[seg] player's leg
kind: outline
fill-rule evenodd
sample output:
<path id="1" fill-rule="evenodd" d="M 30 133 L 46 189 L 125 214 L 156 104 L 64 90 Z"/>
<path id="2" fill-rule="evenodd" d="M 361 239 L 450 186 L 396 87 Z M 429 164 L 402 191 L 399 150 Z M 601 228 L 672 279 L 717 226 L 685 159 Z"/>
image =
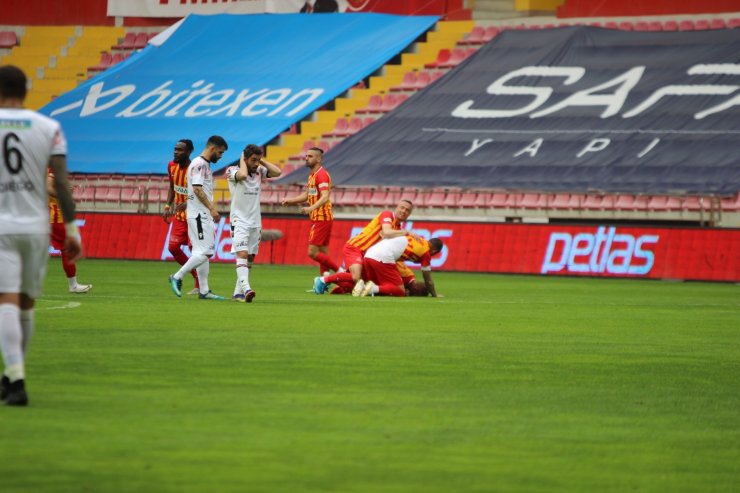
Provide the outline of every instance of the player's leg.
<path id="1" fill-rule="evenodd" d="M 180 266 L 182 266 L 188 261 L 188 257 L 182 249 L 182 246 L 189 245 L 188 228 L 187 221 L 183 221 L 175 219 L 172 222 L 168 247 L 170 253 Z M 192 268 L 191 274 L 194 279 L 194 292 L 188 294 L 197 294 L 199 285 L 196 270 Z"/>
<path id="2" fill-rule="evenodd" d="M 366 259 L 366 265 L 370 265 L 372 270 L 372 279 L 366 283 L 361 296 L 375 295 L 394 296 L 402 297 L 406 295 L 403 285 L 403 281 L 399 273 L 395 263 L 385 263 L 370 259 Z"/>
<path id="3" fill-rule="evenodd" d="M 80 284 L 77 279 L 76 274 L 76 265 L 70 261 L 64 251 L 64 243 L 66 236 L 66 231 L 63 223 L 51 223 L 51 243 L 54 248 L 61 251 L 61 258 L 62 266 L 68 281 L 68 288 L 70 293 L 85 293 L 94 287 L 90 284 Z"/>
<path id="4" fill-rule="evenodd" d="M 309 239 L 308 256 L 320 264 L 320 275 L 327 271 L 339 271 L 339 266 L 328 256 L 328 248 L 331 236 L 333 221 L 312 221 L 309 233 Z"/>

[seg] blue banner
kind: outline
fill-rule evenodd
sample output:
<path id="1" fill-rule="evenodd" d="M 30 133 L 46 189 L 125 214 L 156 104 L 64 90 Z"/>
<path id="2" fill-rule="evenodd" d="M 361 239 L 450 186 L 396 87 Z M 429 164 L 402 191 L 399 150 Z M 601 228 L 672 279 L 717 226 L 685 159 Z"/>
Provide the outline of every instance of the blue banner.
<path id="1" fill-rule="evenodd" d="M 263 145 L 301 119 L 330 101 L 386 63 L 432 26 L 438 19 L 432 16 L 415 17 L 375 14 L 269 15 L 225 15 L 189 16 L 161 46 L 150 46 L 45 106 L 41 111 L 61 121 L 69 142 L 69 166 L 72 172 L 97 173 L 165 173 L 175 142 L 182 137 L 192 139 L 199 153 L 210 135 L 222 135 L 231 146 L 219 165 L 238 160 L 240 150 L 248 143 Z"/>
<path id="2" fill-rule="evenodd" d="M 407 100 L 402 106 L 332 149 L 325 158 L 335 184 L 354 185 L 452 186 L 509 190 L 735 194 L 740 185 L 740 29 L 685 32 L 628 32 L 588 27 L 575 27 L 548 30 L 506 31 L 431 86 Z M 283 179 L 300 181 L 305 171 Z"/>

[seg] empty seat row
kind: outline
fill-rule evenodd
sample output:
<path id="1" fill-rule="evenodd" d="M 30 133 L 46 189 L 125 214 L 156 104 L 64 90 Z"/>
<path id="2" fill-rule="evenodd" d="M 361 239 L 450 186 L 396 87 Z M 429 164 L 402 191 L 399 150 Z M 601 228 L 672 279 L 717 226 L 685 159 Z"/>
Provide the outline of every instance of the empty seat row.
<path id="1" fill-rule="evenodd" d="M 87 68 L 88 72 L 98 72 L 106 70 L 112 66 L 117 64 L 129 57 L 131 53 L 121 53 L 123 52 L 116 53 L 102 52 L 100 60 L 98 64 Z"/>
<path id="2" fill-rule="evenodd" d="M 110 47 L 115 50 L 131 50 L 142 49 L 147 46 L 148 41 L 159 33 L 133 32 L 127 32 L 121 42 L 117 45 Z"/>
<path id="3" fill-rule="evenodd" d="M 441 71 L 422 71 L 418 72 L 414 71 L 410 71 L 405 73 L 401 83 L 398 85 L 390 88 L 390 92 L 409 91 L 414 92 L 424 88 L 444 75 L 445 72 Z"/>
<path id="4" fill-rule="evenodd" d="M 398 94 L 388 93 L 384 95 L 372 95 L 370 98 L 367 106 L 356 110 L 356 114 L 380 114 L 390 112 L 399 106 L 408 99 L 409 95 L 407 94 Z"/>

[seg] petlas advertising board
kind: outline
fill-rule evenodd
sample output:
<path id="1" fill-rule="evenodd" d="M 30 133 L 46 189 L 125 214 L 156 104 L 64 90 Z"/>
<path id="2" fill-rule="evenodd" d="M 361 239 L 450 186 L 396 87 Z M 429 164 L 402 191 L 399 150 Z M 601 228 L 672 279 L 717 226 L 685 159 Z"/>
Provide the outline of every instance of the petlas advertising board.
<path id="1" fill-rule="evenodd" d="M 446 244 L 441 254 L 434 258 L 432 265 L 434 270 L 523 274 L 694 280 L 740 282 L 740 230 L 732 229 L 643 227 L 608 225 L 591 226 L 507 224 L 412 221 L 406 225 L 415 233 L 427 238 L 438 237 Z M 88 258 L 171 260 L 168 245 L 170 226 L 157 215 L 97 213 L 81 213 L 78 220 Z M 304 218 L 280 217 L 264 217 L 263 229 L 280 230 L 283 238 L 261 244 L 256 262 L 267 264 L 314 265 L 307 255 L 307 242 L 310 222 Z M 371 219 L 335 220 L 330 245 L 330 255 L 340 263 L 343 244 Z M 233 262 L 228 218 L 223 216 L 217 226 L 216 254 L 214 262 Z"/>

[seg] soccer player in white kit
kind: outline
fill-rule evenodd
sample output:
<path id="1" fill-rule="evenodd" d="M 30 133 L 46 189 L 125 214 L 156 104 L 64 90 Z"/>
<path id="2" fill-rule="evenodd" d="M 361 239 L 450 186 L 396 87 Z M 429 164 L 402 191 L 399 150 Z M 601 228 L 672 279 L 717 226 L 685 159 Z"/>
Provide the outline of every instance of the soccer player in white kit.
<path id="1" fill-rule="evenodd" d="M 182 280 L 192 269 L 196 269 L 199 281 L 199 299 L 222 300 L 226 298 L 215 294 L 209 289 L 208 278 L 210 264 L 209 260 L 215 253 L 215 223 L 220 220 L 220 215 L 213 201 L 213 187 L 214 183 L 211 165 L 219 160 L 228 148 L 226 141 L 220 136 L 214 135 L 209 138 L 205 148 L 199 156 L 191 161 L 187 171 L 187 182 L 188 194 L 186 214 L 188 225 L 188 233 L 191 244 L 191 256 L 185 264 L 173 275 L 169 277 L 170 287 L 177 297 L 182 297 Z"/>
<path id="2" fill-rule="evenodd" d="M 66 254 L 72 263 L 80 258 L 82 253 L 81 242 L 74 219 L 74 204 L 69 188 L 66 164 L 67 143 L 60 125 L 57 121 L 23 107 L 27 89 L 27 79 L 22 70 L 13 66 L 1 66 L 0 71 L 0 179 L 0 285 L 0 342 L 5 369 L 0 381 L 0 398 L 6 405 L 23 406 L 29 404 L 25 386 L 25 354 L 34 329 L 34 300 L 40 296 L 47 265 L 50 228 L 47 189 L 47 175 L 49 167 L 53 171 L 55 190 L 65 223 L 66 237 L 64 244 Z"/>
<path id="3" fill-rule="evenodd" d="M 230 221 L 232 240 L 232 248 L 236 256 L 236 266 L 237 280 L 232 300 L 237 301 L 251 302 L 257 294 L 251 288 L 249 280 L 249 273 L 258 250 L 261 237 L 261 221 L 260 198 L 261 186 L 264 179 L 281 176 L 281 169 L 274 164 L 264 160 L 262 150 L 258 145 L 250 144 L 244 148 L 239 165 L 227 168 L 226 174 L 231 195 Z"/>

